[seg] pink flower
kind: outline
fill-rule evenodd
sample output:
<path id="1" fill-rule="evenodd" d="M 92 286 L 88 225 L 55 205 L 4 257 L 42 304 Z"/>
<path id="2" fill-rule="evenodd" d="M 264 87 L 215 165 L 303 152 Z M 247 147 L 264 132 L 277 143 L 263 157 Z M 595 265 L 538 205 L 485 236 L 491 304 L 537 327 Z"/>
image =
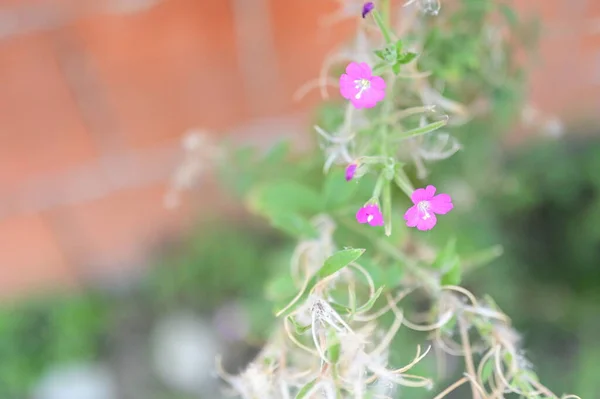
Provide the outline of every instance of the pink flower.
<path id="1" fill-rule="evenodd" d="M 435 195 L 436 189 L 433 185 L 428 185 L 425 189 L 420 188 L 412 192 L 411 199 L 414 205 L 408 209 L 404 216 L 407 227 L 417 227 L 418 230 L 430 230 L 436 225 L 437 221 L 435 214 L 447 214 L 453 207 L 451 197 L 447 194 L 443 194 Z"/>
<path id="2" fill-rule="evenodd" d="M 368 203 L 357 212 L 356 217 L 357 221 L 362 224 L 367 223 L 373 226 L 380 226 L 384 225 L 384 221 L 383 216 L 377 204 L 372 203 Z"/>
<path id="3" fill-rule="evenodd" d="M 366 108 L 372 108 L 385 97 L 385 92 L 386 84 L 382 77 L 372 75 L 372 71 L 370 67 L 367 63 L 359 63 L 351 62 L 346 69 L 346 73 L 341 75 L 340 80 L 340 92 L 343 97 L 349 100 L 357 109 Z"/>
<path id="4" fill-rule="evenodd" d="M 346 168 L 345 173 L 345 177 L 346 181 L 351 181 L 354 176 L 358 166 L 356 163 L 350 163 Z"/>

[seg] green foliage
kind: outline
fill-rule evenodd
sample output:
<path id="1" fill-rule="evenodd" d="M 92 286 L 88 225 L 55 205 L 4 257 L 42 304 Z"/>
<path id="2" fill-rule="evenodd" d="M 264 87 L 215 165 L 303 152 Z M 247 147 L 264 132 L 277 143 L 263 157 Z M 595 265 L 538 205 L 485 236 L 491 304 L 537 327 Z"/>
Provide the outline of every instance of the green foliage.
<path id="1" fill-rule="evenodd" d="M 365 249 L 353 249 L 349 248 L 337 252 L 331 256 L 326 260 L 324 264 L 321 268 L 317 273 L 317 277 L 321 279 L 333 274 L 340 270 L 349 264 L 355 261 L 364 253 Z"/>
<path id="2" fill-rule="evenodd" d="M 0 382 L 0 397 L 7 398 L 25 397 L 33 384 L 49 364 L 63 364 L 73 361 L 95 360 L 101 352 L 106 336 L 109 322 L 108 311 L 110 304 L 107 300 L 92 294 L 81 296 L 67 296 L 41 300 L 34 300 L 20 304 L 9 305 L 0 311 Z"/>

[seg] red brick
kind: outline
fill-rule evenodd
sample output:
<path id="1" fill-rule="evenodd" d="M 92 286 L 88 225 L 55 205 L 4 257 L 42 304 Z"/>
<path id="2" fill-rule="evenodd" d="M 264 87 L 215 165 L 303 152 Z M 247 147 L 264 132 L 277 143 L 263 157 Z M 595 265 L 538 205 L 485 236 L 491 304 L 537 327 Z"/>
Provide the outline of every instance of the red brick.
<path id="1" fill-rule="evenodd" d="M 166 1 L 149 10 L 128 16 L 110 15 L 94 17 L 78 25 L 78 31 L 84 40 L 86 49 L 104 85 L 109 102 L 115 111 L 122 130 L 130 147 L 151 146 L 181 135 L 183 131 L 191 127 L 221 128 L 231 126 L 245 118 L 244 106 L 238 94 L 242 84 L 236 64 L 231 12 L 228 3 L 223 1 L 201 2 L 195 0 Z"/>
<path id="2" fill-rule="evenodd" d="M 149 258 L 166 240 L 170 240 L 193 225 L 197 217 L 207 216 L 212 217 L 219 210 L 233 209 L 224 198 L 215 194 L 214 182 L 208 177 L 198 192 L 201 197 L 183 193 L 181 206 L 173 210 L 165 209 L 164 200 L 167 186 L 163 185 L 154 185 L 150 187 L 123 190 L 104 198 L 71 207 L 65 210 L 71 229 L 77 233 L 79 257 L 83 275 L 91 278 L 118 275 L 136 272 L 145 266 Z"/>
<path id="3" fill-rule="evenodd" d="M 43 173 L 64 171 L 95 156 L 94 146 L 81 120 L 54 56 L 51 42 L 45 37 L 37 35 L 30 35 L 0 41 L 0 140 L 2 144 L 0 148 L 0 191 L 6 192 L 16 189 L 20 182 L 34 177 Z"/>
<path id="4" fill-rule="evenodd" d="M 57 238 L 47 220 L 35 216 L 24 216 L 5 219 L 0 222 L 0 299 L 11 297 L 20 296 L 42 290 L 54 290 L 64 287 L 75 287 L 77 280 L 74 270 L 67 263 L 66 255 L 58 245 Z"/>
<path id="5" fill-rule="evenodd" d="M 279 65 L 282 72 L 286 107 L 288 111 L 302 110 L 314 106 L 320 102 L 321 98 L 317 90 L 312 92 L 306 99 L 299 104 L 293 102 L 292 97 L 297 90 L 308 81 L 318 77 L 323 62 L 328 53 L 351 39 L 354 24 L 352 19 L 329 26 L 322 25 L 323 18 L 332 14 L 339 8 L 339 3 L 334 1 L 323 1 L 319 3 L 318 7 L 312 2 L 297 1 L 283 2 L 276 0 L 271 0 L 271 10 L 273 17 L 275 40 Z M 334 89 L 329 93 L 335 93 Z"/>

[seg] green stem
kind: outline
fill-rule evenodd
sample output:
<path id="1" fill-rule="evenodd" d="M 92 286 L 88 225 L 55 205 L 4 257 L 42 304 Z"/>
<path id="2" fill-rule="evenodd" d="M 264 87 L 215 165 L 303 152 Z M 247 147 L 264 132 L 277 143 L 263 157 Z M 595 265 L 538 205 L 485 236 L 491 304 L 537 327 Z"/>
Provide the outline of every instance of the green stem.
<path id="1" fill-rule="evenodd" d="M 374 189 L 373 193 L 372 198 L 377 198 L 379 201 L 380 195 L 381 197 L 381 192 L 383 188 L 383 184 L 387 181 L 384 171 L 382 171 L 379 176 Z"/>
<path id="2" fill-rule="evenodd" d="M 379 9 L 381 9 L 381 13 L 382 19 L 384 22 L 386 26 L 390 26 L 391 18 L 390 20 L 391 10 L 390 1 L 388 0 L 380 0 L 379 5 Z"/>
<path id="3" fill-rule="evenodd" d="M 391 182 L 387 181 L 384 186 L 383 191 L 383 195 L 382 204 L 384 221 L 385 231 L 386 236 L 391 236 L 392 230 L 392 221 L 391 198 Z"/>
<path id="4" fill-rule="evenodd" d="M 414 190 L 412 185 L 402 166 L 396 168 L 396 172 L 394 176 L 394 179 L 399 188 L 410 198 Z"/>
<path id="5" fill-rule="evenodd" d="M 346 227 L 370 240 L 375 245 L 389 256 L 402 263 L 405 268 L 412 274 L 420 280 L 423 285 L 430 293 L 433 297 L 437 297 L 440 292 L 440 283 L 434 276 L 430 274 L 411 259 L 406 256 L 391 243 L 383 240 L 378 236 L 373 235 L 368 229 L 364 229 L 355 223 L 342 216 L 340 219 L 340 223 L 345 225 Z"/>
<path id="6" fill-rule="evenodd" d="M 377 10 L 373 10 L 372 13 L 375 20 L 387 44 L 393 44 L 392 34 L 389 28 L 381 14 Z"/>

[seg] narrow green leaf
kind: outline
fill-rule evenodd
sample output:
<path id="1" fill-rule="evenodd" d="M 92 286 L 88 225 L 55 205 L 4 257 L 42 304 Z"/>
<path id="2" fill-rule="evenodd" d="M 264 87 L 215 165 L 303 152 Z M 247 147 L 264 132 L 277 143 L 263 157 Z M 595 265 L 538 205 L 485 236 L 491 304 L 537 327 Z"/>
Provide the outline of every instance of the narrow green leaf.
<path id="1" fill-rule="evenodd" d="M 374 305 L 377 300 L 380 296 L 384 289 L 383 285 L 373 294 L 375 295 L 371 296 L 367 302 L 359 308 L 357 309 L 357 313 L 361 313 L 369 311 Z"/>
<path id="2" fill-rule="evenodd" d="M 451 263 L 456 255 L 456 238 L 452 237 L 446 244 L 446 245 L 438 254 L 431 266 L 433 268 L 439 270 L 443 272 L 448 271 L 451 267 Z"/>
<path id="3" fill-rule="evenodd" d="M 317 379 L 313 379 L 315 380 L 310 381 L 299 390 L 295 397 L 295 399 L 301 399 L 305 398 L 307 394 L 311 391 L 316 384 L 317 383 Z"/>
<path id="4" fill-rule="evenodd" d="M 313 276 L 307 283 L 305 288 L 289 303 L 282 309 L 275 312 L 277 317 L 281 316 L 285 317 L 289 315 L 295 311 L 299 305 L 305 302 L 309 295 L 309 294 L 315 286 L 319 280 L 317 276 Z"/>
<path id="5" fill-rule="evenodd" d="M 392 67 L 393 72 L 397 75 L 399 74 L 401 70 L 401 66 L 402 64 L 398 62 L 396 62 Z"/>
<path id="6" fill-rule="evenodd" d="M 483 367 L 482 372 L 482 382 L 486 382 L 492 377 L 492 373 L 495 368 L 492 359 L 487 360 Z"/>
<path id="7" fill-rule="evenodd" d="M 498 258 L 503 254 L 503 247 L 500 245 L 496 245 L 494 246 L 483 250 L 471 255 L 463 261 L 463 269 L 466 271 L 470 271 L 475 269 L 486 265 Z"/>
<path id="8" fill-rule="evenodd" d="M 431 123 L 425 126 L 409 130 L 404 132 L 394 133 L 388 137 L 392 140 L 403 140 L 405 139 L 423 135 L 434 131 L 444 126 L 448 123 L 448 118 L 444 119 L 444 120 Z"/>
<path id="9" fill-rule="evenodd" d="M 290 322 L 291 322 L 294 327 L 296 333 L 299 335 L 303 334 L 311 328 L 311 325 L 303 326 L 296 321 L 293 317 L 289 317 Z"/>
<path id="10" fill-rule="evenodd" d="M 328 356 L 331 363 L 335 364 L 339 361 L 340 353 L 340 343 L 336 342 L 329 347 L 327 351 L 329 356 Z"/>
<path id="11" fill-rule="evenodd" d="M 352 313 L 352 309 L 350 309 L 350 308 L 334 302 L 329 302 L 330 305 L 336 312 L 344 314 L 350 314 Z"/>
<path id="12" fill-rule="evenodd" d="M 398 60 L 397 62 L 402 65 L 407 64 L 414 60 L 417 56 L 419 54 L 411 52 L 406 52 L 408 53 L 402 53 L 402 54 L 398 56 Z"/>
<path id="13" fill-rule="evenodd" d="M 461 274 L 460 261 L 457 255 L 452 260 L 450 264 L 450 270 L 443 275 L 441 281 L 442 285 L 456 285 L 460 284 L 461 280 Z"/>
<path id="14" fill-rule="evenodd" d="M 400 38 L 395 44 L 396 53 L 398 54 L 402 54 L 403 48 L 403 42 Z"/>
<path id="15" fill-rule="evenodd" d="M 324 264 L 317 273 L 317 277 L 321 279 L 326 277 L 335 273 L 344 267 L 358 259 L 365 251 L 365 249 L 345 249 L 337 252 L 331 256 L 326 260 Z"/>
<path id="16" fill-rule="evenodd" d="M 386 59 L 386 54 L 385 50 L 374 50 L 375 55 L 381 59 L 385 61 Z"/>

